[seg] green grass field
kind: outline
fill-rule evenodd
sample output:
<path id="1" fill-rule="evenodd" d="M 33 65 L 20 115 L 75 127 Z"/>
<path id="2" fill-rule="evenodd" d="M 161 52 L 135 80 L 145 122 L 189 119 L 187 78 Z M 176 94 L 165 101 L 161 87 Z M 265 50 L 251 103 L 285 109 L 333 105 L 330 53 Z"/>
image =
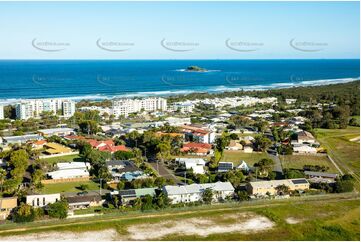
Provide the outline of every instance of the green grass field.
<path id="1" fill-rule="evenodd" d="M 47 162 L 52 164 L 62 162 L 80 161 L 84 161 L 83 160 L 79 155 L 65 155 L 67 156 L 62 156 L 49 158 L 41 159 Z"/>
<path id="2" fill-rule="evenodd" d="M 304 165 L 317 165 L 322 166 L 329 167 L 329 170 L 326 172 L 338 173 L 338 171 L 336 168 L 332 163 L 327 157 L 328 156 L 318 156 L 298 155 L 284 155 L 286 156 L 281 156 L 279 157 L 281 161 L 283 169 L 284 168 L 290 168 L 303 170 Z"/>
<path id="3" fill-rule="evenodd" d="M 80 181 L 78 182 L 68 182 L 49 184 L 45 184 L 42 190 L 43 193 L 48 194 L 64 192 L 79 192 L 82 191 L 76 187 L 78 187 L 83 184 L 88 186 L 88 190 L 95 190 L 99 189 L 99 184 L 92 181 Z"/>
<path id="4" fill-rule="evenodd" d="M 349 127 L 346 129 L 331 129 L 333 130 L 325 129 L 316 129 L 317 138 L 323 147 L 327 149 L 330 156 L 338 163 L 340 167 L 343 171 L 348 172 L 348 170 L 352 170 L 355 174 L 360 175 L 359 171 L 360 169 L 360 142 L 354 142 L 349 140 L 360 136 L 360 127 Z"/>
<path id="5" fill-rule="evenodd" d="M 265 153 L 255 153 L 257 152 L 249 153 L 245 153 L 242 151 L 235 151 L 225 150 L 222 158 L 221 161 L 229 161 L 234 163 L 234 165 L 239 165 L 241 160 L 244 160 L 249 166 L 253 166 L 253 164 L 264 158 L 268 158 L 268 155 Z"/>
<path id="6" fill-rule="evenodd" d="M 119 233 L 117 239 L 124 240 L 135 234 L 148 229 L 160 230 L 172 228 L 179 226 L 192 226 L 191 221 L 199 221 L 200 226 L 207 228 L 201 221 L 210 221 L 224 227 L 235 225 L 235 215 L 251 213 L 266 218 L 273 223 L 273 227 L 267 230 L 261 231 L 250 230 L 246 232 L 231 232 L 217 231 L 216 227 L 210 227 L 215 230 L 204 236 L 194 234 L 170 233 L 160 237 L 153 237 L 154 240 L 269 240 L 337 240 L 341 241 L 350 240 L 360 240 L 360 221 L 359 194 L 332 194 L 284 200 L 265 200 L 261 201 L 194 207 L 161 210 L 157 211 L 120 213 L 80 219 L 72 219 L 60 221 L 56 220 L 42 221 L 25 224 L 6 224 L 0 225 L 0 236 L 17 235 L 45 232 L 48 234 L 52 232 L 75 232 L 97 231 L 97 233 L 109 233 L 109 229 L 113 229 Z M 297 223 L 289 223 L 290 218 Z M 137 228 L 131 232 L 131 228 Z"/>

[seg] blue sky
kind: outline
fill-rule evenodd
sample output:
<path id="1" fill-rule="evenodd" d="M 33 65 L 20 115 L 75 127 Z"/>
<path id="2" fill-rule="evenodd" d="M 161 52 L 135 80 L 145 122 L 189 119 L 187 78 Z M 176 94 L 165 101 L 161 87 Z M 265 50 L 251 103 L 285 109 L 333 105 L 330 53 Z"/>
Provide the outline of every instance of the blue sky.
<path id="1" fill-rule="evenodd" d="M 303 59 L 314 58 L 359 58 L 360 25 L 359 20 L 359 2 L 199 2 L 110 2 L 104 3 L 88 2 L 65 2 L 59 3 L 33 2 L 0 2 L 0 59 L 7 59 L 276 59 L 299 58 Z"/>

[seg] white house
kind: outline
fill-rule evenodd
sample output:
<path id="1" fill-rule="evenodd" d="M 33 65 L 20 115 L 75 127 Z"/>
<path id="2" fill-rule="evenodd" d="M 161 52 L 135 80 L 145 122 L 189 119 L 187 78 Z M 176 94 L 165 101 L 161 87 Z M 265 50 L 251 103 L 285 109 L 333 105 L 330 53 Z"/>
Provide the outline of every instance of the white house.
<path id="1" fill-rule="evenodd" d="M 298 145 L 293 147 L 293 152 L 296 153 L 302 153 L 307 154 L 305 153 L 311 154 L 315 154 L 317 153 L 317 149 L 313 147 L 306 145 Z"/>
<path id="2" fill-rule="evenodd" d="M 245 154 L 246 153 L 252 153 L 253 152 L 253 148 L 250 146 L 244 146 L 243 150 Z"/>
<path id="3" fill-rule="evenodd" d="M 62 163 L 57 163 L 58 170 L 46 173 L 48 174 L 46 175 L 52 179 L 61 179 L 78 178 L 89 177 L 90 175 L 89 173 L 90 165 L 89 163 L 79 162 L 66 162 Z"/>
<path id="4" fill-rule="evenodd" d="M 213 193 L 213 201 L 217 201 L 225 199 L 233 195 L 234 193 L 234 188 L 230 182 L 215 182 L 217 183 L 195 184 L 179 186 L 164 186 L 163 191 L 168 197 L 171 201 L 172 204 L 181 203 L 186 203 L 200 201 L 203 199 L 203 194 L 206 189 L 211 189 Z"/>
<path id="5" fill-rule="evenodd" d="M 204 159 L 198 158 L 178 158 L 174 159 L 180 164 L 186 165 L 185 166 L 185 167 L 188 171 L 188 169 L 192 169 L 194 174 L 202 174 L 206 173 L 204 171 L 205 162 L 206 163 Z"/>
<path id="6" fill-rule="evenodd" d="M 44 207 L 51 203 L 56 203 L 54 202 L 60 201 L 60 193 L 55 193 L 57 194 L 47 194 L 31 195 L 27 195 L 26 198 L 26 203 L 34 207 Z"/>

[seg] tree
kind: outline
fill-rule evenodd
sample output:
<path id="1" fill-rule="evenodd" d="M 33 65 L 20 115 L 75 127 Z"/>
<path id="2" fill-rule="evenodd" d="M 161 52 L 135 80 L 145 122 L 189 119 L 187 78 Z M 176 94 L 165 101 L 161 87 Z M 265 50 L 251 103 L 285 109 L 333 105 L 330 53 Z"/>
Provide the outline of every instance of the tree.
<path id="1" fill-rule="evenodd" d="M 166 183 L 166 179 L 163 177 L 156 177 L 154 181 L 154 185 L 158 187 L 159 188 L 163 187 Z"/>
<path id="2" fill-rule="evenodd" d="M 245 201 L 250 199 L 248 193 L 245 191 L 239 191 L 235 194 L 237 194 L 237 199 L 240 201 Z"/>
<path id="3" fill-rule="evenodd" d="M 117 151 L 113 154 L 114 158 L 114 159 L 119 160 L 128 160 L 134 157 L 134 154 L 130 151 Z"/>
<path id="4" fill-rule="evenodd" d="M 142 198 L 142 203 L 141 210 L 149 210 L 153 208 L 153 197 L 148 194 Z"/>
<path id="5" fill-rule="evenodd" d="M 254 142 L 254 146 L 257 151 L 264 151 L 268 149 L 272 143 L 272 142 L 269 138 L 265 137 L 262 135 L 257 135 L 255 138 Z"/>
<path id="6" fill-rule="evenodd" d="M 338 180 L 335 185 L 335 191 L 338 193 L 348 192 L 352 192 L 354 189 L 354 185 L 352 181 L 350 180 Z"/>
<path id="7" fill-rule="evenodd" d="M 159 208 L 164 208 L 168 207 L 170 203 L 170 199 L 162 192 L 160 192 L 160 193 L 156 195 L 153 199 L 154 200 L 153 203 Z"/>
<path id="8" fill-rule="evenodd" d="M 10 156 L 9 166 L 13 167 L 10 173 L 12 178 L 19 184 L 22 182 L 25 172 L 28 166 L 29 155 L 28 154 L 24 149 L 19 149 L 21 150 L 12 151 L 11 155 Z"/>
<path id="9" fill-rule="evenodd" d="M 61 200 L 54 203 L 48 205 L 48 215 L 53 218 L 65 219 L 67 217 L 68 211 L 68 205 L 66 201 L 65 200 Z"/>
<path id="10" fill-rule="evenodd" d="M 202 199 L 206 204 L 210 204 L 212 202 L 213 198 L 213 192 L 210 188 L 206 188 L 208 189 L 205 189 L 202 195 Z"/>
<path id="11" fill-rule="evenodd" d="M 275 189 L 276 189 L 278 195 L 284 195 L 288 193 L 289 191 L 289 187 L 283 184 L 282 185 L 278 185 Z"/>
<path id="12" fill-rule="evenodd" d="M 123 181 L 119 181 L 117 185 L 117 189 L 119 190 L 123 190 L 125 187 L 125 183 Z"/>
<path id="13" fill-rule="evenodd" d="M 167 142 L 162 142 L 158 144 L 156 148 L 157 148 L 157 152 L 156 157 L 163 162 L 166 160 L 170 160 L 171 159 L 171 155 L 170 151 L 171 149 L 171 145 Z"/>
<path id="14" fill-rule="evenodd" d="M 38 189 L 42 187 L 43 186 L 41 182 L 44 177 L 44 172 L 40 169 L 36 169 L 32 174 L 32 183 L 34 186 L 34 187 Z"/>
<path id="15" fill-rule="evenodd" d="M 35 212 L 33 207 L 27 204 L 24 204 L 24 203 L 15 209 L 13 216 L 13 221 L 19 223 L 30 222 L 34 221 L 35 217 Z"/>
<path id="16" fill-rule="evenodd" d="M 284 175 L 286 179 L 302 178 L 306 177 L 305 176 L 305 174 L 301 171 L 293 169 L 284 169 Z"/>
<path id="17" fill-rule="evenodd" d="M 267 177 L 269 172 L 273 169 L 274 163 L 273 159 L 265 158 L 263 159 L 262 159 L 258 162 L 254 164 L 254 167 L 257 167 L 258 174 L 261 176 Z"/>
<path id="18" fill-rule="evenodd" d="M 3 192 L 3 188 L 4 182 L 6 179 L 7 174 L 6 170 L 5 170 L 2 168 L 0 168 L 0 182 L 1 188 L 0 192 L 2 193 Z"/>
<path id="19" fill-rule="evenodd" d="M 98 123 L 96 121 L 92 120 L 85 120 L 83 121 L 82 121 L 78 124 L 80 129 L 82 133 L 91 134 L 96 134 L 99 130 Z"/>

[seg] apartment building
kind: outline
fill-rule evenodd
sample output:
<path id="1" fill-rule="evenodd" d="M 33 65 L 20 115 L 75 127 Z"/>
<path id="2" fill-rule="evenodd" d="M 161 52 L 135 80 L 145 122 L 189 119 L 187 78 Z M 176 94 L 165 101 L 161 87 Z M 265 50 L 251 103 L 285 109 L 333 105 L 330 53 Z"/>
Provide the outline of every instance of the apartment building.
<path id="1" fill-rule="evenodd" d="M 16 104 L 16 117 L 19 119 L 24 119 L 35 118 L 39 117 L 41 113 L 46 112 L 51 112 L 54 114 L 60 114 L 65 117 L 71 117 L 75 112 L 75 102 L 70 100 L 56 99 L 34 99 L 32 100 L 23 100 Z"/>
<path id="2" fill-rule="evenodd" d="M 127 117 L 130 113 L 134 113 L 142 111 L 155 111 L 159 110 L 163 111 L 167 110 L 167 100 L 163 98 L 145 98 L 143 99 L 123 99 L 113 100 L 112 103 L 112 112 L 116 117 L 123 116 Z"/>
<path id="3" fill-rule="evenodd" d="M 279 180 L 261 181 L 251 182 L 247 184 L 247 189 L 250 195 L 264 195 L 268 194 L 273 195 L 277 194 L 277 187 L 280 186 L 284 185 L 288 187 L 290 191 L 301 190 L 305 190 L 309 189 L 310 184 L 309 183 L 305 178 L 300 178 L 296 179 L 289 179 Z"/>
<path id="4" fill-rule="evenodd" d="M 211 190 L 213 194 L 213 201 L 216 202 L 227 198 L 233 196 L 234 192 L 234 188 L 230 182 L 217 182 L 215 183 L 196 184 L 177 186 L 172 186 L 168 185 L 163 187 L 163 191 L 168 197 L 170 199 L 172 204 L 181 203 L 187 203 L 191 202 L 202 201 L 204 191 L 207 189 Z"/>

